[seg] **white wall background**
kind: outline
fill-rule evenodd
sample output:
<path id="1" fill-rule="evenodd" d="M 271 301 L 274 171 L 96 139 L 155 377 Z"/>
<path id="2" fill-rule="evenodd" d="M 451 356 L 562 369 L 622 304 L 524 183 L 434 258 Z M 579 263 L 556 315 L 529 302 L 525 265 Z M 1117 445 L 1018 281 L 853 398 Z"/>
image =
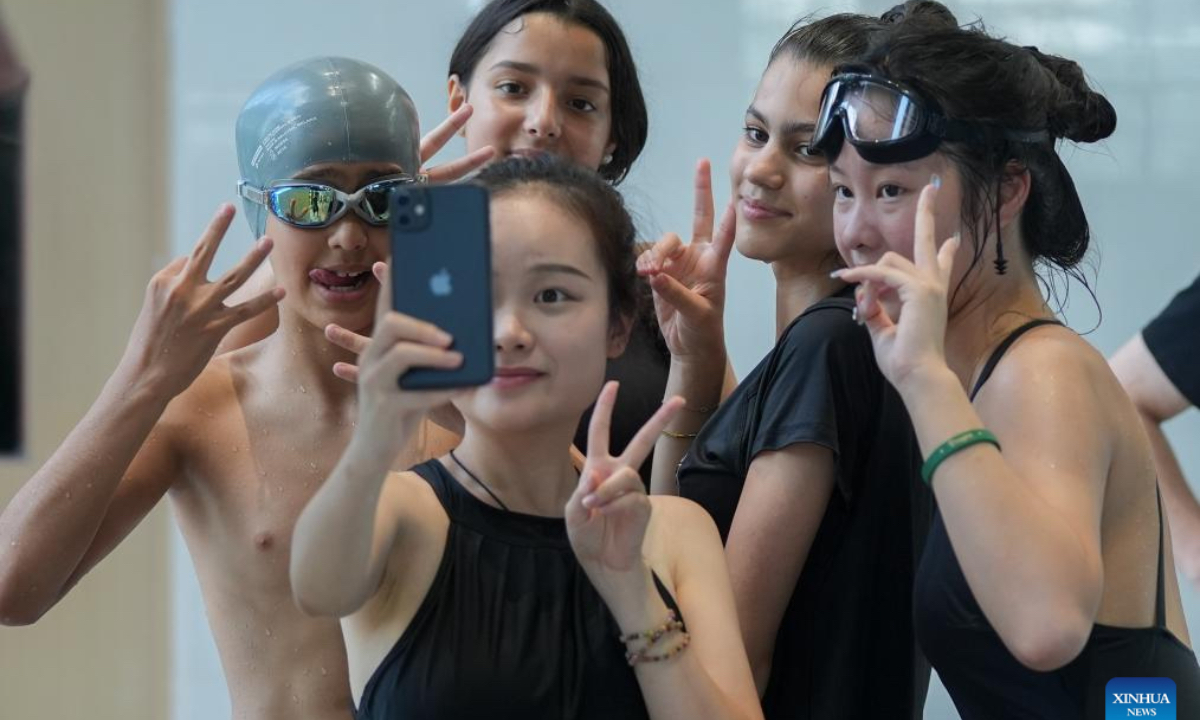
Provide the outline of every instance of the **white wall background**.
<path id="1" fill-rule="evenodd" d="M 1200 152 L 1195 119 L 1200 110 L 1200 23 L 1192 0 L 971 0 L 949 3 L 962 21 L 982 16 L 993 31 L 1079 61 L 1118 108 L 1119 131 L 1108 143 L 1065 152 L 1092 221 L 1099 269 L 1093 285 L 1104 312 L 1103 322 L 1088 338 L 1105 353 L 1111 353 L 1200 270 L 1200 250 L 1190 212 L 1195 203 Z M 255 85 L 276 69 L 296 60 L 320 54 L 348 55 L 374 63 L 395 76 L 411 93 L 429 129 L 444 117 L 446 68 L 453 45 L 480 0 L 344 0 L 336 4 L 323 0 L 248 3 L 237 0 L 170 0 L 171 74 L 169 78 L 171 239 L 174 253 L 188 249 L 218 203 L 232 199 L 237 173 L 232 129 L 238 109 Z M 728 158 L 740 131 L 742 116 L 772 44 L 795 18 L 813 11 L 855 10 L 879 14 L 892 2 L 816 2 L 806 0 L 609 0 L 608 6 L 624 26 L 636 55 L 649 105 L 651 128 L 647 149 L 623 189 L 641 219 L 643 237 L 689 228 L 691 171 L 698 156 L 713 158 L 718 197 L 728 195 Z M 187 552 L 177 538 L 173 552 L 173 717 L 177 720 L 204 720 L 228 716 L 228 701 Z M 743 374 L 771 347 L 773 320 L 770 274 L 763 267 L 737 257 L 731 265 L 728 337 L 735 366 Z M 1167 427 L 1187 472 L 1200 484 L 1200 414 L 1192 412 Z M 1094 327 L 1098 318 L 1086 293 L 1073 286 L 1067 318 L 1080 331 Z M 225 268 L 249 248 L 250 232 L 240 223 L 217 259 Z M 957 717 L 943 695 L 935 688 L 926 713 L 931 720 Z M 1184 588 L 1194 635 L 1200 623 L 1200 596 Z M 458 140 L 445 153 L 446 158 L 462 152 Z"/>

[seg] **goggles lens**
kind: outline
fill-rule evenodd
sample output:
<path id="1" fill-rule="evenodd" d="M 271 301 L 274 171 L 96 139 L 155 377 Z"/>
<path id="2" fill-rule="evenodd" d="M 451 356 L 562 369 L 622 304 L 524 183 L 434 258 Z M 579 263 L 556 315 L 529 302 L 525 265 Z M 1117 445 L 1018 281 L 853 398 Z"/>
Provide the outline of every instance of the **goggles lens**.
<path id="1" fill-rule="evenodd" d="M 920 134 L 924 111 L 920 102 L 900 87 L 886 80 L 858 74 L 848 74 L 832 78 L 823 95 L 813 144 L 822 144 L 832 131 L 843 130 L 854 144 L 895 142 Z M 842 128 L 836 127 L 840 119 Z"/>
<path id="2" fill-rule="evenodd" d="M 300 227 L 317 227 L 328 223 L 333 213 L 341 207 L 333 188 L 317 185 L 307 186 L 290 186 L 275 188 L 268 192 L 269 206 L 272 213 L 285 222 Z"/>

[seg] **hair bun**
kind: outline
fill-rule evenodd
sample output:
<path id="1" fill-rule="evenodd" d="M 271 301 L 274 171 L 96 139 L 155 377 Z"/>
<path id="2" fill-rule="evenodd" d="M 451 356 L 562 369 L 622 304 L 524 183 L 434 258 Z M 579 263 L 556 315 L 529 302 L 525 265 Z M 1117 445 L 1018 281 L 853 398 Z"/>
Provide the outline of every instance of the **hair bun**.
<path id="1" fill-rule="evenodd" d="M 931 27 L 938 27 L 947 29 L 959 27 L 957 19 L 951 11 L 943 4 L 934 0 L 909 0 L 893 7 L 881 15 L 881 20 L 886 24 L 900 24 L 906 22 L 918 21 Z"/>
<path id="2" fill-rule="evenodd" d="M 1057 87 L 1057 92 L 1052 92 L 1047 108 L 1047 128 L 1052 135 L 1078 142 L 1094 142 L 1110 137 L 1116 128 L 1117 118 L 1115 110 L 1107 98 L 1091 89 L 1081 68 L 1076 62 L 1057 56 L 1043 53 L 1033 46 L 1025 47 L 1053 79 Z"/>

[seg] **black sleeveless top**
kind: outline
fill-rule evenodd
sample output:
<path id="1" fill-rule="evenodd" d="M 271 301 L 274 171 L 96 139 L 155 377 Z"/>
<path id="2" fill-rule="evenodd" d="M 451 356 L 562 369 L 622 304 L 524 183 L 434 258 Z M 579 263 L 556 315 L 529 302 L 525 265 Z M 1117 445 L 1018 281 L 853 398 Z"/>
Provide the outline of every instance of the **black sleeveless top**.
<path id="1" fill-rule="evenodd" d="M 1200 718 L 1200 668 L 1193 653 L 1166 628 L 1161 502 L 1159 506 L 1159 549 L 1156 588 L 1156 607 L 1153 627 L 1124 628 L 1095 624 L 1081 655 L 1059 670 L 1044 672 L 1033 671 L 1016 660 L 1003 644 L 974 599 L 953 550 L 940 511 L 936 515 L 917 574 L 915 592 L 915 621 L 918 640 L 951 696 L 963 720 L 1006 718 L 1061 720 L 1079 719 L 1100 720 L 1105 717 L 1106 684 L 1115 677 L 1165 677 L 1173 679 L 1177 686 L 1176 710 L 1179 718 Z M 972 401 L 1001 358 L 1018 337 L 1036 327 L 1057 322 L 1037 319 L 1018 328 L 992 353 L 971 394 Z"/>
<path id="2" fill-rule="evenodd" d="M 436 459 L 412 468 L 431 485 L 450 519 L 444 554 L 431 587 L 407 629 L 375 671 L 364 689 L 357 715 L 358 720 L 443 720 L 488 718 L 494 720 L 649 718 L 633 669 L 626 664 L 618 626 L 575 557 L 567 538 L 565 520 L 504 511 L 480 501 L 463 488 Z M 666 604 L 678 613 L 678 606 L 656 576 L 655 583 Z"/>

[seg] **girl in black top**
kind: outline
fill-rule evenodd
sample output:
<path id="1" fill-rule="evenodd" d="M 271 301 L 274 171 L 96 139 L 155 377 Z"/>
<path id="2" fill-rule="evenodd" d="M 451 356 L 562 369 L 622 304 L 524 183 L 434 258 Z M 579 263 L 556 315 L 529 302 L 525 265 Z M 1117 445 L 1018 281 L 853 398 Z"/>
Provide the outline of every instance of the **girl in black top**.
<path id="1" fill-rule="evenodd" d="M 675 492 L 674 461 L 695 437 L 677 472 L 678 493 L 700 503 L 714 517 L 723 535 L 742 629 L 767 718 L 920 718 L 930 671 L 915 649 L 911 598 L 916 563 L 931 514 L 931 500 L 919 477 L 920 456 L 902 402 L 876 368 L 868 333 L 852 320 L 852 292 L 828 273 L 839 265 L 832 230 L 832 198 L 826 161 L 809 146 L 822 91 L 834 66 L 863 53 L 880 20 L 857 15 L 839 15 L 795 25 L 777 44 L 746 115 L 744 132 L 734 152 L 731 173 L 736 234 L 728 225 L 709 243 L 706 217 L 689 247 L 670 237 L 642 258 L 657 294 L 664 331 L 675 355 L 670 391 L 687 397 L 690 406 L 673 420 L 656 453 L 656 492 Z M 725 353 L 720 322 L 725 259 L 733 243 L 745 257 L 769 263 L 777 280 L 777 345 L 714 412 L 718 400 Z M 706 169 L 702 167 L 698 188 L 700 218 L 712 212 Z"/>
<path id="2" fill-rule="evenodd" d="M 851 268 L 838 275 L 858 284 L 857 311 L 870 329 L 879 366 L 904 399 L 927 461 L 923 471 L 931 479 L 939 512 L 918 571 L 916 595 L 917 636 L 964 718 L 1103 718 L 1113 677 L 1166 677 L 1178 688 L 1172 705 L 1179 717 L 1200 717 L 1200 671 L 1191 650 L 1159 504 L 1151 452 L 1133 407 L 1098 352 L 1054 320 L 1040 291 L 1035 263 L 1073 270 L 1088 249 L 1088 228 L 1077 193 L 1053 145 L 1057 139 L 1094 142 L 1114 132 L 1116 116 L 1106 99 L 1089 89 L 1077 64 L 989 37 L 979 29 L 959 29 L 942 6 L 926 1 L 884 35 L 859 67 L 841 69 L 828 86 L 814 143 L 831 157 L 837 243 Z"/>
<path id="3" fill-rule="evenodd" d="M 302 514 L 295 531 L 291 569 L 297 602 L 311 612 L 342 616 L 360 718 L 761 718 L 736 621 L 718 536 L 702 510 L 687 501 L 648 497 L 635 470 L 680 402 L 670 398 L 618 458 L 609 454 L 609 425 L 617 386 L 609 382 L 597 401 L 586 464 L 577 472 L 570 451 L 575 424 L 602 384 L 606 358 L 619 353 L 627 339 L 634 297 L 633 227 L 617 193 L 590 170 L 546 158 L 509 160 L 484 170 L 477 180 L 491 191 L 496 378 L 485 386 L 459 392 L 399 391 L 395 379 L 411 366 L 451 367 L 461 361 L 440 330 L 411 317 L 381 310 L 370 345 L 361 357 L 359 418 L 353 440 L 337 468 Z M 466 420 L 463 443 L 448 456 L 399 473 L 388 470 L 427 412 L 450 399 Z"/>

